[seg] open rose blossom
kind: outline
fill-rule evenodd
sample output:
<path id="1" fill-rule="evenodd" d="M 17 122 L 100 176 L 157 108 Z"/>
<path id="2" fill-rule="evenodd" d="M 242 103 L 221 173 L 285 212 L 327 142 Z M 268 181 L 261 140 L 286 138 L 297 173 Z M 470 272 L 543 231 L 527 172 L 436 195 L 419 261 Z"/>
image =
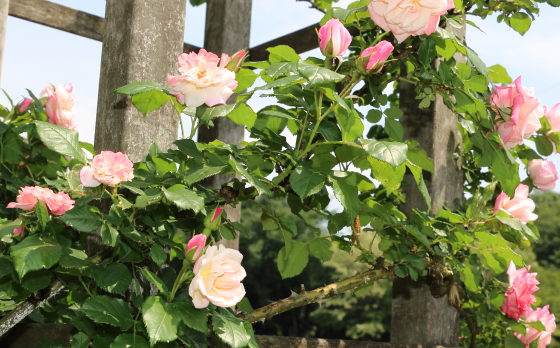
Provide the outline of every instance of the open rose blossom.
<path id="1" fill-rule="evenodd" d="M 68 129 L 75 130 L 78 125 L 75 120 L 75 114 L 73 109 L 74 103 L 72 95 L 73 85 L 69 83 L 64 85 L 55 87 L 50 85 L 45 87 L 39 98 L 48 97 L 45 108 L 45 111 L 48 117 L 49 122 L 51 123 Z"/>
<path id="2" fill-rule="evenodd" d="M 549 305 L 547 305 L 542 308 L 537 308 L 533 311 L 532 309 L 525 314 L 525 321 L 529 323 L 532 322 L 540 321 L 546 329 L 544 331 L 540 331 L 529 325 L 527 326 L 525 335 L 518 333 L 513 334 L 524 343 L 526 347 L 530 347 L 532 341 L 538 338 L 538 343 L 537 348 L 544 348 L 551 343 L 551 334 L 556 330 L 555 316 L 549 312 Z"/>
<path id="3" fill-rule="evenodd" d="M 24 210 L 34 210 L 38 201 L 39 200 L 43 200 L 52 214 L 57 215 L 62 215 L 67 211 L 73 208 L 74 200 L 72 200 L 68 194 L 62 192 L 54 193 L 51 189 L 36 186 L 32 187 L 23 187 L 19 190 L 19 194 L 16 198 L 17 202 L 12 202 L 7 205 L 7 208 L 18 208 Z"/>
<path id="4" fill-rule="evenodd" d="M 319 30 L 318 34 L 320 42 L 319 44 L 321 52 L 327 57 L 336 57 L 342 55 L 348 48 L 352 40 L 352 36 L 339 19 L 333 18 L 326 22 Z"/>
<path id="5" fill-rule="evenodd" d="M 522 87 L 521 77 L 518 77 L 510 86 L 504 87 L 495 87 L 490 99 L 490 104 L 500 107 L 506 107 L 511 108 L 511 116 L 508 121 L 500 120 L 496 123 L 495 129 L 504 143 L 506 148 L 509 149 L 517 145 L 522 144 L 525 138 L 529 138 L 536 131 L 541 128 L 540 117 L 544 116 L 544 111 L 540 104 L 539 98 L 534 97 L 533 88 Z"/>
<path id="6" fill-rule="evenodd" d="M 547 135 L 553 132 L 560 132 L 560 103 L 556 103 L 553 107 L 549 109 L 545 106 L 544 109 L 544 116 L 546 117 L 551 128 L 549 132 L 547 132 Z M 556 146 L 553 141 L 552 145 L 553 144 L 554 153 L 558 153 L 556 147 Z"/>
<path id="7" fill-rule="evenodd" d="M 500 209 L 512 216 L 519 219 L 522 223 L 526 224 L 527 222 L 536 220 L 538 216 L 532 213 L 536 207 L 534 201 L 528 197 L 529 187 L 523 184 L 519 184 L 515 191 L 515 195 L 513 199 L 510 199 L 503 191 L 498 195 L 493 212 L 495 215 Z"/>
<path id="8" fill-rule="evenodd" d="M 516 270 L 515 264 L 511 260 L 507 271 L 510 288 L 508 290 L 505 294 L 504 304 L 499 308 L 509 317 L 517 320 L 531 310 L 530 304 L 536 303 L 536 299 L 532 294 L 539 289 L 536 285 L 540 284 L 536 279 L 537 273 L 529 273 L 530 266 Z"/>
<path id="9" fill-rule="evenodd" d="M 357 60 L 356 64 L 359 70 L 367 74 L 376 72 L 380 71 L 383 65 L 391 53 L 394 49 L 394 46 L 390 42 L 383 40 L 376 45 L 365 49 Z"/>
<path id="10" fill-rule="evenodd" d="M 547 160 L 538 159 L 534 159 L 529 162 L 527 169 L 529 174 L 535 186 L 541 190 L 546 191 L 554 189 L 556 186 L 556 182 L 559 178 L 554 164 Z"/>
<path id="11" fill-rule="evenodd" d="M 440 16 L 445 14 L 450 9 L 454 8 L 453 0 L 372 0 L 368 6 L 370 16 L 374 23 L 386 31 L 391 31 L 399 43 L 403 41 L 410 36 L 416 36 L 424 34 L 428 35 L 436 31 L 440 20 Z"/>
<path id="12" fill-rule="evenodd" d="M 167 81 L 172 87 L 171 94 L 175 96 L 180 103 L 190 107 L 197 107 L 205 104 L 210 107 L 220 104 L 225 104 L 227 100 L 232 94 L 239 84 L 235 79 L 235 73 L 227 69 L 226 66 L 232 60 L 224 53 L 221 60 L 214 53 L 208 52 L 204 49 L 200 49 L 198 54 L 193 52 L 181 54 L 178 59 L 179 71 L 184 75 L 174 76 L 168 76 Z"/>
<path id="13" fill-rule="evenodd" d="M 207 237 L 203 234 L 198 234 L 189 240 L 189 241 L 185 250 L 185 253 L 188 254 L 188 252 L 194 248 L 195 249 L 194 253 L 189 261 L 193 261 L 197 259 L 206 245 L 206 243 Z"/>
<path id="14" fill-rule="evenodd" d="M 193 271 L 195 275 L 189 287 L 189 293 L 196 308 L 206 308 L 210 302 L 219 307 L 231 307 L 237 304 L 245 295 L 245 290 L 241 282 L 247 274 L 241 264 L 243 256 L 239 251 L 222 246 L 209 246 L 205 254 L 196 261 Z"/>
<path id="15" fill-rule="evenodd" d="M 127 155 L 120 152 L 115 153 L 111 151 L 100 151 L 102 152 L 94 157 L 91 166 L 84 166 L 80 171 L 80 181 L 84 187 L 93 187 L 97 186 L 101 183 L 110 186 L 115 186 L 123 182 L 130 181 L 134 178 L 133 171 L 133 164 L 130 160 Z"/>

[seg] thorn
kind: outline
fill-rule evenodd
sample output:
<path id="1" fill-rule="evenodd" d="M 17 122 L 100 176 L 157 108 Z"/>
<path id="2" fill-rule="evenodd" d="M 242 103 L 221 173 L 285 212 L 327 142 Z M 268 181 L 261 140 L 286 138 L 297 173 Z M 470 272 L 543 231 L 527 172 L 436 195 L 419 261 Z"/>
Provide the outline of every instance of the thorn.
<path id="1" fill-rule="evenodd" d="M 306 292 L 305 291 L 305 289 L 304 284 L 301 284 L 300 286 L 301 292 L 300 293 Z"/>
<path id="2" fill-rule="evenodd" d="M 289 297 L 292 297 L 298 295 L 297 293 L 290 289 L 291 293 Z"/>

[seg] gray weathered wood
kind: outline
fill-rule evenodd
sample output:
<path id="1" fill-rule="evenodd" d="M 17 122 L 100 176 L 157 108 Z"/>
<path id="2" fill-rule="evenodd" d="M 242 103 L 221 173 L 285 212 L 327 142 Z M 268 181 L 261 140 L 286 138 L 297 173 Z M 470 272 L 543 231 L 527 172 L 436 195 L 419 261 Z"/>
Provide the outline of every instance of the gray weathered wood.
<path id="1" fill-rule="evenodd" d="M 405 113 L 401 121 L 405 130 L 405 139 L 415 139 L 434 161 L 435 173 L 425 173 L 424 178 L 432 200 L 431 212 L 435 213 L 444 206 L 455 207 L 454 199 L 462 199 L 464 178 L 460 162 L 452 158 L 462 140 L 456 125 L 456 116 L 445 106 L 441 97 L 437 96 L 435 101 L 428 110 L 419 109 L 414 85 L 402 81 L 399 82 L 400 106 Z M 438 298 L 433 298 L 426 280 L 413 281 L 408 278 L 394 280 L 393 287 L 392 320 L 391 329 L 391 344 L 416 344 L 458 346 L 459 315 L 456 309 L 448 304 L 448 295 Z M 424 211 L 427 207 L 411 175 L 404 176 L 411 185 L 403 189 L 407 197 L 406 203 L 401 207 L 409 217 L 414 207 Z M 456 36 L 464 38 L 465 28 L 461 30 L 454 29 Z M 464 61 L 464 57 L 456 55 L 456 61 Z"/>
<path id="2" fill-rule="evenodd" d="M 5 38 L 7 26 L 7 16 L 8 18 L 10 0 L 0 0 L 0 80 L 1 82 L 1 77 L 3 57 L 4 53 Z"/>
<path id="3" fill-rule="evenodd" d="M 441 346 L 411 345 L 407 345 L 384 343 L 357 341 L 330 339 L 318 339 L 310 338 L 288 337 L 266 336 L 260 336 L 256 335 L 256 341 L 260 348 L 445 348 Z"/>
<path id="4" fill-rule="evenodd" d="M 251 0 L 208 0 L 207 5 L 204 47 L 219 56 L 223 53 L 232 54 L 239 50 L 248 48 L 249 44 L 251 16 Z M 244 139 L 244 127 L 235 124 L 226 118 L 220 118 L 213 121 L 215 126 L 211 128 L 201 127 L 198 132 L 198 141 L 206 143 L 218 139 L 226 143 L 236 144 Z M 203 183 L 208 187 L 217 188 L 232 179 L 234 175 L 221 175 L 208 178 Z M 231 221 L 240 221 L 241 207 L 239 203 L 236 208 L 226 207 L 225 212 Z M 239 238 L 232 240 L 224 240 L 220 243 L 230 248 L 239 249 Z"/>
<path id="5" fill-rule="evenodd" d="M 287 45 L 293 48 L 298 54 L 306 52 L 319 47 L 317 32 L 320 27 L 318 23 L 307 27 L 273 40 L 264 43 L 250 49 L 250 54 L 249 59 L 252 61 L 259 61 L 268 60 L 269 52 L 265 49 L 279 45 Z"/>
<path id="6" fill-rule="evenodd" d="M 177 138 L 178 126 L 178 117 L 170 103 L 144 117 L 133 107 L 130 96 L 113 94 L 114 90 L 133 81 L 155 81 L 165 85 L 167 75 L 177 74 L 177 58 L 182 51 L 185 20 L 185 0 L 168 0 L 164 2 L 157 0 L 106 0 L 106 28 L 103 38 L 103 44 L 95 137 L 95 146 L 97 151 L 106 150 L 125 152 L 134 161 L 143 160 L 151 143 L 156 142 L 162 150 L 168 149 Z"/>

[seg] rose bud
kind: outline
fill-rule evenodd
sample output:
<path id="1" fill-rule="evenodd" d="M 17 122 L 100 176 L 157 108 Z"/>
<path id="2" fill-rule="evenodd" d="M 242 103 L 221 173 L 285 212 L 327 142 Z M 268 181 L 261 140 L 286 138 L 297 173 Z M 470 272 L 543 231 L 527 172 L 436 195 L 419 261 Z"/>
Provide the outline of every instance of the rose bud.
<path id="1" fill-rule="evenodd" d="M 356 61 L 357 68 L 362 72 L 366 74 L 376 73 L 380 71 L 387 58 L 391 53 L 395 47 L 389 42 L 384 40 L 375 45 L 364 50 L 360 56 Z"/>
<path id="2" fill-rule="evenodd" d="M 535 186 L 541 190 L 546 191 L 554 189 L 556 186 L 556 182 L 559 178 L 555 167 L 553 163 L 547 160 L 538 159 L 534 159 L 529 162 L 527 169 L 532 181 Z"/>
<path id="3" fill-rule="evenodd" d="M 319 30 L 318 34 L 320 42 L 319 44 L 321 51 L 325 56 L 330 58 L 340 56 L 343 52 L 347 50 L 352 40 L 352 37 L 350 33 L 338 19 L 332 18 L 323 26 Z"/>

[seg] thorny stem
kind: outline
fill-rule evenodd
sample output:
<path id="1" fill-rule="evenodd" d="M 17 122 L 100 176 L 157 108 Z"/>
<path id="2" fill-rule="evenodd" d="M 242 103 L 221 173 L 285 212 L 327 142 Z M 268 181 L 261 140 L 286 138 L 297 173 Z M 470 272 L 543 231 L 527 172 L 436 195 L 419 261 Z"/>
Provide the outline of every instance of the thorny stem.
<path id="1" fill-rule="evenodd" d="M 171 293 L 169 297 L 169 302 L 171 302 L 173 300 L 177 290 L 178 290 L 179 286 L 188 267 L 189 263 L 185 260 L 185 261 L 174 283 Z"/>
<path id="2" fill-rule="evenodd" d="M 468 326 L 472 336 L 471 337 L 470 348 L 475 348 L 476 346 L 476 335 L 479 333 L 471 318 L 460 305 L 461 304 L 453 303 L 453 305 L 462 316 L 467 320 Z"/>

